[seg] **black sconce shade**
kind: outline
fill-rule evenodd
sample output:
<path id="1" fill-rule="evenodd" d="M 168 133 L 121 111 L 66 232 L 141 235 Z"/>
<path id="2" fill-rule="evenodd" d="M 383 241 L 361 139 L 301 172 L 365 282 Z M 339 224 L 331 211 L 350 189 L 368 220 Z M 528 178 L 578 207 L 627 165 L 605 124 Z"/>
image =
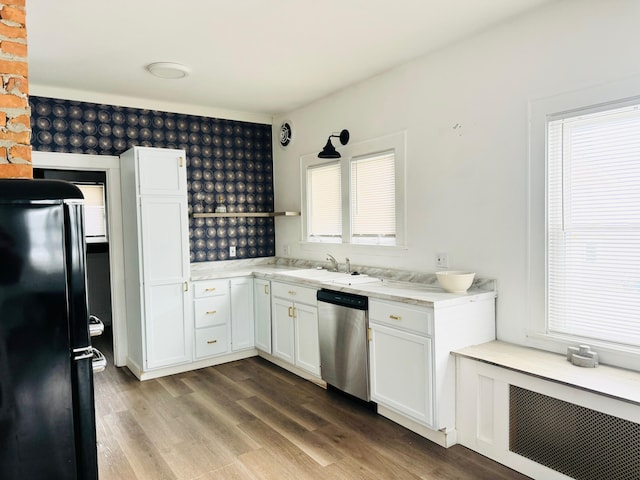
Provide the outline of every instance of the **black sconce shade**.
<path id="1" fill-rule="evenodd" d="M 322 151 L 318 154 L 318 158 L 328 159 L 332 159 L 341 158 L 340 153 L 336 150 L 331 141 L 331 138 L 334 137 L 339 138 L 342 145 L 346 145 L 350 139 L 349 130 L 344 129 L 338 134 L 334 134 L 330 135 L 325 146 Z"/>

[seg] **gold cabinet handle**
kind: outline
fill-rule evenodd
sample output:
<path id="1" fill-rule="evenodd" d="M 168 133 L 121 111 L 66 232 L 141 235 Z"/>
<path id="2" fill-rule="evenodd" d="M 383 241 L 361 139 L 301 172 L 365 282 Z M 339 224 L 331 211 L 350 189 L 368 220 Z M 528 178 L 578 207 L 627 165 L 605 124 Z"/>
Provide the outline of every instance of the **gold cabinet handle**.
<path id="1" fill-rule="evenodd" d="M 295 307 L 292 307 L 292 311 L 293 315 L 292 315 L 295 319 L 297 316 L 297 312 Z"/>
<path id="2" fill-rule="evenodd" d="M 265 294 L 269 294 L 269 286 L 270 285 L 266 284 L 264 286 L 264 292 Z"/>
<path id="3" fill-rule="evenodd" d="M 215 339 L 213 340 L 211 340 L 207 341 L 207 344 L 213 344 L 217 343 L 217 340 Z"/>
<path id="4" fill-rule="evenodd" d="M 293 307 L 289 306 L 288 309 L 288 315 L 289 317 L 293 317 L 292 311 L 293 309 Z"/>
<path id="5" fill-rule="evenodd" d="M 210 288 L 205 288 L 205 291 L 208 292 L 212 292 L 216 290 L 216 288 L 214 287 L 208 287 Z"/>
<path id="6" fill-rule="evenodd" d="M 182 156 L 180 157 L 179 158 L 179 167 L 183 167 L 183 162 L 184 160 Z"/>
<path id="7" fill-rule="evenodd" d="M 188 291 L 189 287 L 188 286 L 188 282 L 185 281 L 184 284 L 184 290 L 185 292 Z"/>
<path id="8" fill-rule="evenodd" d="M 296 295 L 296 291 L 291 291 L 291 290 L 287 292 L 291 295 Z"/>
<path id="9" fill-rule="evenodd" d="M 398 315 L 389 315 L 389 318 L 395 320 L 399 320 L 397 321 L 401 320 L 402 317 Z"/>
<path id="10" fill-rule="evenodd" d="M 207 311 L 206 314 L 208 315 L 212 315 L 217 313 L 217 311 L 215 310 L 210 310 L 212 311 Z"/>

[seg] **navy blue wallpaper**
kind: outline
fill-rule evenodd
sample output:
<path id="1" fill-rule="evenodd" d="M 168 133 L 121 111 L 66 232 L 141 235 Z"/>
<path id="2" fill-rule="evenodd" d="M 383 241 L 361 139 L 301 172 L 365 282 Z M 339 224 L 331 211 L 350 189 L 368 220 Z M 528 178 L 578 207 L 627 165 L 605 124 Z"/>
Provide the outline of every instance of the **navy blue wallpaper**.
<path id="1" fill-rule="evenodd" d="M 118 155 L 133 146 L 146 146 L 185 149 L 188 161 L 188 199 L 190 212 L 213 212 L 220 200 L 230 212 L 261 212 L 274 211 L 272 142 L 270 125 L 220 119 L 198 116 L 30 96 L 32 138 L 33 150 L 91 154 Z M 190 219 L 190 253 L 192 262 L 229 260 L 229 246 L 236 246 L 236 259 L 275 256 L 275 234 L 273 218 L 230 217 L 222 218 Z"/>

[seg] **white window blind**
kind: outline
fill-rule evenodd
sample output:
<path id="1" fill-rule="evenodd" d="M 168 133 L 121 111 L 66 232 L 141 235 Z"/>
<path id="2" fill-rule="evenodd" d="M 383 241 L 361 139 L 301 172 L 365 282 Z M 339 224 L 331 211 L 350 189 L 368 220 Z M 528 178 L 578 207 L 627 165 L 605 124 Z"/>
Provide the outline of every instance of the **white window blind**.
<path id="1" fill-rule="evenodd" d="M 327 242 L 341 242 L 342 236 L 341 182 L 340 162 L 317 165 L 308 167 L 307 172 L 308 217 L 308 237 L 310 241 Z"/>
<path id="2" fill-rule="evenodd" d="M 633 346 L 640 346 L 640 111 L 638 105 L 589 114 L 568 116 L 551 120 L 548 124 L 547 229 L 547 319 L 549 332 Z"/>
<path id="3" fill-rule="evenodd" d="M 351 159 L 351 223 L 352 243 L 395 245 L 396 229 L 396 211 L 395 172 L 395 157 L 393 151 L 379 154 Z"/>

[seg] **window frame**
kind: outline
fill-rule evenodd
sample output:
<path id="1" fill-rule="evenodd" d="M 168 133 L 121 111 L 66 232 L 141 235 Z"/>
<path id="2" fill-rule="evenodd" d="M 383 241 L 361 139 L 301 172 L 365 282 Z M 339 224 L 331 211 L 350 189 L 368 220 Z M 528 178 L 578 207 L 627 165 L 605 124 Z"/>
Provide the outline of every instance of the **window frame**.
<path id="1" fill-rule="evenodd" d="M 386 136 L 349 145 L 339 148 L 341 155 L 340 159 L 342 206 L 342 243 L 317 242 L 309 241 L 308 232 L 308 220 L 309 210 L 307 190 L 307 169 L 321 164 L 335 162 L 335 159 L 319 159 L 316 153 L 300 156 L 301 213 L 302 217 L 301 226 L 301 243 L 306 246 L 321 246 L 324 250 L 330 245 L 347 245 L 355 248 L 374 252 L 379 249 L 388 253 L 394 250 L 406 250 L 406 180 L 405 176 L 406 150 L 406 132 L 401 132 Z M 351 243 L 351 160 L 387 152 L 394 151 L 395 173 L 396 225 L 396 240 L 395 245 L 384 245 L 355 243 Z"/>
<path id="2" fill-rule="evenodd" d="M 547 253 L 546 249 L 547 231 L 547 173 L 548 157 L 547 127 L 548 122 L 559 117 L 593 113 L 640 102 L 640 90 L 638 86 L 638 77 L 544 98 L 536 99 L 529 102 L 529 142 L 527 204 L 527 265 L 526 269 L 527 295 L 525 307 L 526 331 L 526 344 L 533 347 L 564 354 L 569 346 L 580 344 L 588 344 L 599 354 L 601 363 L 637 370 L 640 353 L 640 348 L 615 344 L 604 341 L 582 338 L 578 336 L 550 332 L 547 323 Z"/>

